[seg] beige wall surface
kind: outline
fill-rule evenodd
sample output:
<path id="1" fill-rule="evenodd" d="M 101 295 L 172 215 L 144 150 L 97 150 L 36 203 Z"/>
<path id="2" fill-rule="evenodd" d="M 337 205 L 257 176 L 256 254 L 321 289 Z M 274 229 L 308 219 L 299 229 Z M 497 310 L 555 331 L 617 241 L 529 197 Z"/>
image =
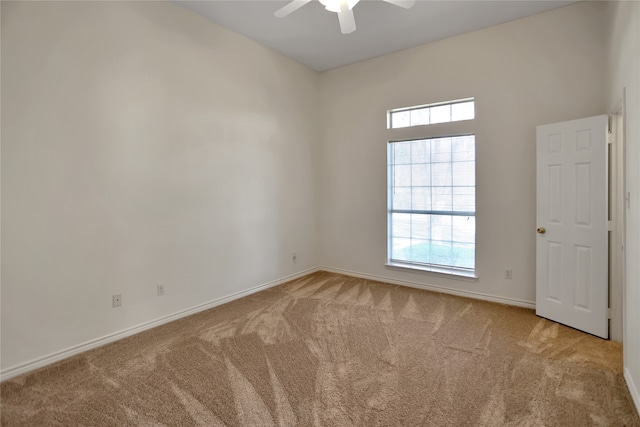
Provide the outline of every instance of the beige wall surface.
<path id="1" fill-rule="evenodd" d="M 624 136 L 625 152 L 625 180 L 626 190 L 631 196 L 625 211 L 626 220 L 625 239 L 625 269 L 624 334 L 623 338 L 624 350 L 625 378 L 640 411 L 640 223 L 640 47 L 640 1 L 626 1 L 609 3 L 609 31 L 608 58 L 609 74 L 607 78 L 608 86 L 608 105 L 614 113 L 625 92 Z"/>
<path id="2" fill-rule="evenodd" d="M 374 276 L 495 296 L 518 303 L 535 302 L 536 182 L 536 126 L 606 113 L 605 78 L 606 38 L 602 3 L 585 2 L 337 69 L 321 74 L 324 118 L 320 169 L 322 180 L 320 229 L 322 265 Z M 459 99 L 475 96 L 476 118 L 472 126 L 476 136 L 477 200 L 477 283 L 385 267 L 387 244 L 386 183 L 386 146 L 388 140 L 455 133 L 458 127 L 449 125 L 436 125 L 413 130 L 387 131 L 385 114 L 388 109 Z M 513 280 L 504 279 L 506 269 L 513 269 Z"/>
<path id="3" fill-rule="evenodd" d="M 168 2 L 2 2 L 2 370 L 283 277 L 316 266 L 316 184 L 313 159 L 318 131 L 318 73 Z M 122 308 L 111 308 L 111 295 L 119 293 L 123 296 Z M 165 284 L 165 296 L 156 296 L 156 284 Z M 294 250 L 299 260 L 291 261 Z"/>

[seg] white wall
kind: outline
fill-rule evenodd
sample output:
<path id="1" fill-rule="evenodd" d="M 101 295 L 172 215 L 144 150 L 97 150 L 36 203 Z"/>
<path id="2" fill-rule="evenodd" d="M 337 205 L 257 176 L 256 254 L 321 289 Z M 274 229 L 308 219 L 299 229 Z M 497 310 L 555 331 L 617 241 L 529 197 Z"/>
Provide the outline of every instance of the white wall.
<path id="1" fill-rule="evenodd" d="M 640 1 L 609 3 L 609 28 L 610 34 L 608 48 L 609 75 L 607 79 L 608 85 L 608 105 L 613 113 L 622 98 L 623 90 L 626 89 L 626 108 L 624 120 L 625 134 L 624 142 L 626 146 L 625 161 L 625 172 L 626 190 L 631 193 L 630 205 L 626 210 L 626 227 L 625 234 L 626 248 L 625 273 L 626 279 L 624 324 L 624 351 L 625 377 L 634 398 L 636 405 L 640 411 L 640 249 L 640 154 Z"/>
<path id="2" fill-rule="evenodd" d="M 606 110 L 604 79 L 606 52 L 603 4 L 584 2 L 516 21 L 336 69 L 322 74 L 323 109 L 325 113 L 321 168 L 322 181 L 320 234 L 322 238 L 321 265 L 375 276 L 496 296 L 522 303 L 535 301 L 536 182 L 535 135 L 537 125 L 603 114 Z M 408 137 L 409 132 L 387 132 L 385 114 L 387 109 L 464 98 L 476 98 L 475 128 L 477 152 L 477 272 L 479 279 L 476 283 L 386 268 L 386 143 L 388 139 Z M 452 130 L 446 124 L 423 131 L 446 134 Z M 513 280 L 504 279 L 505 269 L 513 269 Z"/>
<path id="3" fill-rule="evenodd" d="M 318 78 L 317 73 L 168 2 L 31 2 L 11 3 L 2 1 L 2 12 L 2 364 L 3 371 L 36 358 L 316 266 L 316 180 L 313 149 L 317 146 Z M 123 307 L 111 308 L 111 295 L 123 294 Z M 156 297 L 158 283 L 166 284 L 166 296 Z M 291 252 L 297 251 L 298 263 L 292 263 Z"/>

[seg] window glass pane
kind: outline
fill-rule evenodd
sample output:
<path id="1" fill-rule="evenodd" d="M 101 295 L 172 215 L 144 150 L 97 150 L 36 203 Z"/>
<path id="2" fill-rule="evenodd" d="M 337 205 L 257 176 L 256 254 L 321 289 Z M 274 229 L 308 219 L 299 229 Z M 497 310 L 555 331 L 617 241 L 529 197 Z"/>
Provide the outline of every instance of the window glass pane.
<path id="1" fill-rule="evenodd" d="M 470 244 L 452 243 L 452 251 L 453 259 L 451 265 L 457 267 L 462 268 L 475 269 L 475 244 Z"/>
<path id="2" fill-rule="evenodd" d="M 391 232 L 392 236 L 397 237 L 411 237 L 411 214 L 397 213 L 391 214 L 391 221 L 392 225 L 391 228 Z"/>
<path id="3" fill-rule="evenodd" d="M 455 266 L 455 253 L 453 249 L 453 244 L 450 242 L 433 242 L 431 245 L 431 263 L 439 265 L 450 266 Z"/>
<path id="4" fill-rule="evenodd" d="M 431 166 L 431 186 L 452 186 L 452 163 L 432 163 Z"/>
<path id="5" fill-rule="evenodd" d="M 396 210 L 407 210 L 411 209 L 411 204 L 412 191 L 411 187 L 395 187 L 391 195 L 392 201 L 392 208 Z"/>
<path id="6" fill-rule="evenodd" d="M 451 149 L 452 147 L 451 142 L 452 138 L 437 138 L 431 140 L 431 162 L 435 163 L 440 162 L 450 162 L 452 157 Z"/>
<path id="7" fill-rule="evenodd" d="M 431 199 L 431 187 L 419 187 L 413 186 L 412 191 L 411 208 L 415 210 L 432 210 Z"/>
<path id="8" fill-rule="evenodd" d="M 456 211 L 467 212 L 475 212 L 475 187 L 453 187 L 453 205 L 452 210 Z"/>
<path id="9" fill-rule="evenodd" d="M 391 112 L 392 128 L 398 128 L 409 127 L 411 123 L 410 122 L 411 114 L 410 116 L 410 111 L 406 110 L 405 111 Z"/>
<path id="10" fill-rule="evenodd" d="M 417 140 L 415 141 L 411 141 L 411 157 L 412 163 L 430 163 L 430 144 L 428 140 Z"/>
<path id="11" fill-rule="evenodd" d="M 442 105 L 430 107 L 430 124 L 443 123 L 451 121 L 451 104 Z"/>
<path id="12" fill-rule="evenodd" d="M 417 239 L 430 239 L 431 235 L 430 228 L 431 230 L 431 215 L 419 214 L 412 214 L 412 238 Z"/>
<path id="13" fill-rule="evenodd" d="M 393 237 L 391 247 L 391 259 L 402 261 L 411 261 L 411 240 L 407 238 L 403 238 Z"/>
<path id="14" fill-rule="evenodd" d="M 429 124 L 429 108 L 420 108 L 418 109 L 411 110 L 410 117 L 410 125 L 413 126 L 421 125 L 425 125 Z"/>
<path id="15" fill-rule="evenodd" d="M 405 165 L 398 165 L 394 167 L 393 174 L 393 179 L 394 187 L 400 187 L 411 186 L 411 170 L 412 166 L 409 164 Z"/>
<path id="16" fill-rule="evenodd" d="M 454 216 L 452 219 L 452 237 L 453 242 L 460 243 L 475 243 L 475 216 Z"/>
<path id="17" fill-rule="evenodd" d="M 437 233 L 443 228 L 456 229 L 459 225 L 459 231 L 454 232 L 459 234 L 460 240 L 475 240 L 475 218 L 443 216 L 437 215 L 413 215 L 413 228 L 422 230 L 419 235 L 414 234 L 412 238 L 392 237 L 391 259 L 412 262 L 473 269 L 475 265 L 475 244 L 462 241 L 441 239 L 429 239 L 429 231 L 432 231 L 432 235 Z M 447 220 L 452 220 L 455 224 L 451 228 L 451 223 Z M 441 222 L 445 225 L 433 225 Z"/>
<path id="18" fill-rule="evenodd" d="M 394 164 L 407 164 L 411 163 L 411 142 L 399 142 L 397 143 L 393 143 L 394 151 Z"/>
<path id="19" fill-rule="evenodd" d="M 430 240 L 412 239 L 411 242 L 411 261 L 416 262 L 428 264 L 432 263 L 432 257 L 431 252 L 433 244 Z"/>
<path id="20" fill-rule="evenodd" d="M 452 162 L 452 174 L 453 186 L 475 186 L 475 161 L 466 161 L 462 162 Z"/>
<path id="21" fill-rule="evenodd" d="M 432 209 L 439 211 L 451 211 L 453 203 L 452 194 L 452 187 L 432 187 Z"/>
<path id="22" fill-rule="evenodd" d="M 451 121 L 456 121 L 469 120 L 474 119 L 475 115 L 474 106 L 474 101 L 468 101 L 470 102 L 458 103 L 452 105 L 451 117 Z"/>
<path id="23" fill-rule="evenodd" d="M 411 186 L 425 186 L 430 185 L 430 164 L 412 164 L 412 181 Z"/>
<path id="24" fill-rule="evenodd" d="M 464 136 L 452 138 L 452 161 L 466 161 L 475 160 L 475 137 L 472 135 L 468 136 Z"/>
<path id="25" fill-rule="evenodd" d="M 431 232 L 431 236 L 432 240 L 441 241 L 447 242 L 452 240 L 452 216 L 446 215 L 432 215 L 431 223 L 432 227 Z"/>

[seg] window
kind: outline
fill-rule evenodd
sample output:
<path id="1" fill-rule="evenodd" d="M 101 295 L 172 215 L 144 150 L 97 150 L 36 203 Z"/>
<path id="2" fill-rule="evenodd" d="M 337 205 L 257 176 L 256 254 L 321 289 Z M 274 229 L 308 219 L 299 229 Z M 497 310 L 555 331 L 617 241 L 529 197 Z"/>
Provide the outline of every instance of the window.
<path id="1" fill-rule="evenodd" d="M 475 135 L 461 135 L 388 142 L 388 259 L 389 265 L 474 277 L 475 273 L 475 238 L 476 232 L 475 209 Z"/>
<path id="2" fill-rule="evenodd" d="M 389 110 L 387 118 L 387 128 L 392 129 L 423 125 L 452 122 L 467 120 L 471 120 L 475 118 L 474 98 L 455 101 L 450 101 L 443 103 L 432 104 Z"/>

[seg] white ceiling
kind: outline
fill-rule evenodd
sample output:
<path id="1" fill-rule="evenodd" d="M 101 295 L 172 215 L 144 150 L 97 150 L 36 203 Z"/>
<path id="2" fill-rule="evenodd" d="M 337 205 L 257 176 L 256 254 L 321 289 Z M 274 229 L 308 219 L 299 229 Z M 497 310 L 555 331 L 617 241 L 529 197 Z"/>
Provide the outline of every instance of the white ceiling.
<path id="1" fill-rule="evenodd" d="M 449 1 L 417 0 L 415 5 L 408 10 L 377 0 L 362 0 L 354 8 L 357 31 L 343 36 L 340 31 L 337 15 L 328 11 L 316 0 L 312 1 L 285 18 L 276 18 L 273 13 L 289 2 L 272 0 L 252 1 L 235 0 L 185 1 L 175 0 L 175 3 L 235 32 L 242 34 L 259 43 L 285 55 L 318 71 L 323 71 L 393 52 L 517 19 L 567 5 L 576 1 L 535 0 L 485 1 Z"/>

